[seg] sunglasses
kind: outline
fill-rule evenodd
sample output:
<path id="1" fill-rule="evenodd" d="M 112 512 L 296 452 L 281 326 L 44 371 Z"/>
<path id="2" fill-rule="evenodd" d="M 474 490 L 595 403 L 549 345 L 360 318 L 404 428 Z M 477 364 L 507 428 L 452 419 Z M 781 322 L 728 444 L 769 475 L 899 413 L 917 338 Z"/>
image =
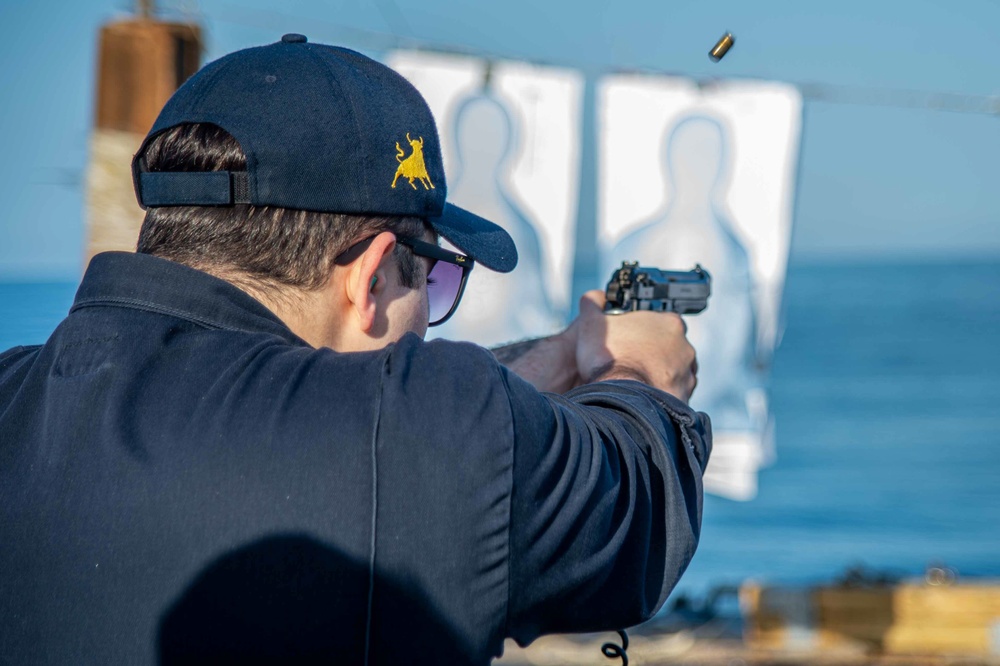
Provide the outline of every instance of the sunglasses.
<path id="1" fill-rule="evenodd" d="M 475 264 L 472 258 L 417 239 L 398 235 L 395 241 L 407 247 L 416 255 L 428 258 L 432 262 L 427 275 L 427 288 L 429 308 L 429 326 L 436 326 L 448 320 L 456 310 L 464 292 L 468 276 Z M 371 236 L 357 243 L 336 258 L 335 263 L 339 265 L 345 265 L 356 259 L 366 249 L 375 236 Z"/>
<path id="2" fill-rule="evenodd" d="M 429 307 L 429 326 L 436 326 L 448 320 L 456 310 L 464 292 L 468 277 L 476 262 L 472 258 L 414 238 L 397 236 L 397 242 L 409 247 L 414 254 L 431 259 L 432 263 L 427 275 L 427 288 Z"/>

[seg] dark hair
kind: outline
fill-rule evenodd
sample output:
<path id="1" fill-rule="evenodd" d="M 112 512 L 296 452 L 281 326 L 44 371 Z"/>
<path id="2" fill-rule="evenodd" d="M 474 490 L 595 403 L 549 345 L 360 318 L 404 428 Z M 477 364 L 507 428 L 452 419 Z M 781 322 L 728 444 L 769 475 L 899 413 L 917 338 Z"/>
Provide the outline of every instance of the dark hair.
<path id="1" fill-rule="evenodd" d="M 317 289 L 328 279 L 336 257 L 360 240 L 384 231 L 418 238 L 424 233 L 425 223 L 417 217 L 369 216 L 296 210 L 271 206 L 231 205 L 218 207 L 198 206 L 153 207 L 148 209 L 139 234 L 137 252 L 165 258 L 211 273 L 219 273 L 239 286 L 273 293 L 283 285 L 308 290 Z M 236 140 L 225 130 L 211 124 L 187 124 L 172 128 L 153 138 L 142 153 L 148 171 L 246 171 L 246 157 Z M 403 286 L 416 287 L 421 277 L 416 257 L 404 246 L 398 243 L 394 251 Z"/>

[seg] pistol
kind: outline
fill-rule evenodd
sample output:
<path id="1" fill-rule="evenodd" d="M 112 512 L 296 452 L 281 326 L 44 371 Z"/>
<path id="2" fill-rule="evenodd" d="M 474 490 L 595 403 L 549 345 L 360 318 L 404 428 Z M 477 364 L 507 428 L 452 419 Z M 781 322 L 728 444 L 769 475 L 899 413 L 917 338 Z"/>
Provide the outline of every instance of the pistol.
<path id="1" fill-rule="evenodd" d="M 608 314 L 619 314 L 632 311 L 645 310 L 682 314 L 696 314 L 706 309 L 711 289 L 711 275 L 698 264 L 692 271 L 672 271 L 639 266 L 638 262 L 624 261 L 622 266 L 614 271 L 606 287 L 606 301 L 604 312 Z"/>

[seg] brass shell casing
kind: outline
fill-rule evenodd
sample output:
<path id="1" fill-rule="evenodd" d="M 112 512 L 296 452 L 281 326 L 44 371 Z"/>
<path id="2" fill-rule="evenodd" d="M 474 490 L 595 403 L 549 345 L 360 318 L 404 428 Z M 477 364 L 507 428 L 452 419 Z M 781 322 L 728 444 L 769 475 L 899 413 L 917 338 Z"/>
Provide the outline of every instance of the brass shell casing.
<path id="1" fill-rule="evenodd" d="M 735 43 L 735 39 L 731 33 L 727 32 L 718 41 L 709 53 L 709 58 L 715 62 L 717 62 L 721 60 Z"/>

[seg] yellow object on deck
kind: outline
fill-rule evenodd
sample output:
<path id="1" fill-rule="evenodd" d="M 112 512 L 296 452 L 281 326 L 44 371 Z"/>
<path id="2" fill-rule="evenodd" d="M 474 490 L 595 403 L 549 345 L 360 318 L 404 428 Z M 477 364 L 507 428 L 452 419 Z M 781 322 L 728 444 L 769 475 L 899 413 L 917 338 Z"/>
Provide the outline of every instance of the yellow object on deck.
<path id="1" fill-rule="evenodd" d="M 922 580 L 892 584 L 858 587 L 847 586 L 777 587 L 746 584 L 740 590 L 740 601 L 746 619 L 745 642 L 752 649 L 818 650 L 845 647 L 859 647 L 887 654 L 923 654 L 1000 655 L 1000 581 L 952 582 L 934 585 Z"/>

